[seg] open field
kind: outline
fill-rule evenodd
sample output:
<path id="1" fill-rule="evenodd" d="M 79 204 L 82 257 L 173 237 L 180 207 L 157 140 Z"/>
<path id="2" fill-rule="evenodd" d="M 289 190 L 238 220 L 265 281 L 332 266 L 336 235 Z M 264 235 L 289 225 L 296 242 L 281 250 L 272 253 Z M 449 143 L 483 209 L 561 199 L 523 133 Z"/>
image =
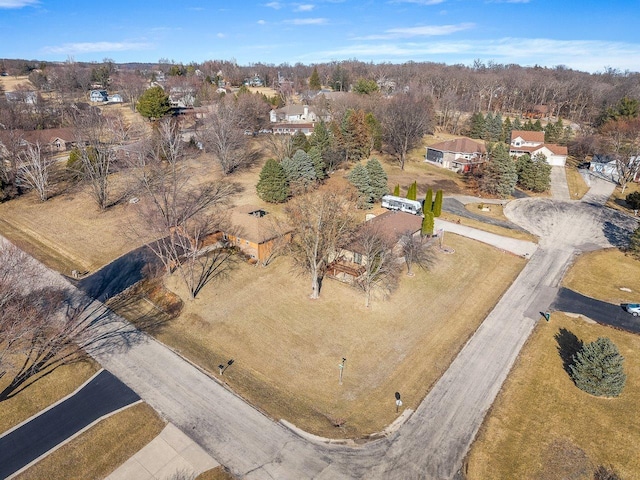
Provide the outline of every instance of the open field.
<path id="1" fill-rule="evenodd" d="M 616 304 L 629 302 L 633 303 L 640 302 L 640 261 L 636 260 L 617 249 L 608 249 L 583 254 L 577 260 L 563 279 L 563 285 L 586 296 Z M 632 290 L 628 292 L 620 289 L 625 288 Z"/>
<path id="2" fill-rule="evenodd" d="M 61 366 L 10 398 L 0 403 L 0 434 L 24 421 L 57 401 L 73 392 L 98 371 L 99 367 L 94 361 L 88 360 L 74 364 Z M 11 369 L 0 381 L 0 389 L 4 388 L 11 380 Z"/>
<path id="3" fill-rule="evenodd" d="M 14 91 L 18 85 L 25 85 L 32 89 L 36 89 L 31 83 L 28 78 L 28 76 L 17 76 L 19 77 L 11 76 L 2 76 L 0 79 L 0 85 L 5 92 Z"/>
<path id="4" fill-rule="evenodd" d="M 640 337 L 559 313 L 554 313 L 549 323 L 541 321 L 526 345 L 483 425 L 467 459 L 467 479 L 537 479 L 554 480 L 559 478 L 592 480 L 594 467 L 601 465 L 614 468 L 622 479 L 638 478 L 640 470 L 640 458 L 637 453 L 640 434 L 640 417 L 631 413 L 637 411 L 637 400 L 640 393 Z M 626 386 L 620 397 L 612 399 L 593 397 L 578 389 L 563 368 L 563 361 L 559 354 L 560 344 L 565 350 L 573 335 L 583 342 L 591 342 L 600 337 L 608 337 L 615 342 L 625 359 Z"/>
<path id="5" fill-rule="evenodd" d="M 46 478 L 85 479 L 104 478 L 157 436 L 165 426 L 164 422 L 151 407 L 143 403 L 138 403 L 101 421 L 31 467 L 15 478 L 20 480 L 41 479 Z"/>
<path id="6" fill-rule="evenodd" d="M 403 277 L 400 287 L 388 301 L 376 300 L 368 310 L 361 294 L 347 285 L 328 279 L 324 282 L 320 300 L 309 300 L 309 279 L 293 274 L 288 260 L 282 257 L 265 269 L 242 264 L 230 279 L 208 285 L 195 301 L 186 301 L 181 316 L 163 327 L 157 335 L 159 339 L 224 381 L 244 397 L 276 419 L 284 418 L 306 430 L 329 437 L 360 437 L 380 431 L 396 418 L 394 392 L 401 391 L 406 408 L 415 408 L 524 265 L 524 260 L 473 241 L 450 235 L 446 243 L 455 249 L 454 255 L 438 254 L 436 265 L 428 272 L 418 272 L 414 278 Z M 343 386 L 338 384 L 338 362 L 346 357 Z M 231 359 L 235 361 L 220 378 L 217 366 Z M 186 298 L 178 281 L 169 278 L 168 285 Z"/>

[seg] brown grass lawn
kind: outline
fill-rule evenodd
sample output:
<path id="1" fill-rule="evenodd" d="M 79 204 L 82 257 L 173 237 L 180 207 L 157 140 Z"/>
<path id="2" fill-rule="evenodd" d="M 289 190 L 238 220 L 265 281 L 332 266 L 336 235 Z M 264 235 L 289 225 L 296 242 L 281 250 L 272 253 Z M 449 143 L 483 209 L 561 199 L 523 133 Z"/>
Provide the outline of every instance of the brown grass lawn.
<path id="1" fill-rule="evenodd" d="M 104 478 L 157 436 L 165 426 L 164 422 L 150 406 L 141 402 L 101 421 L 27 470 L 16 478 L 22 480 L 50 478 L 67 479 L 91 479 Z"/>
<path id="2" fill-rule="evenodd" d="M 14 91 L 18 85 L 25 85 L 31 89 L 36 89 L 31 83 L 28 78 L 28 76 L 5 76 L 0 78 L 0 84 L 5 92 Z"/>
<path id="3" fill-rule="evenodd" d="M 226 468 L 219 466 L 215 468 L 202 473 L 197 476 L 195 480 L 233 480 L 236 478 L 224 469 Z"/>
<path id="4" fill-rule="evenodd" d="M 582 198 L 586 194 L 589 189 L 577 168 L 578 160 L 573 157 L 569 157 L 566 163 L 565 168 L 567 182 L 571 199 L 578 200 Z"/>
<path id="5" fill-rule="evenodd" d="M 640 184 L 632 182 L 629 182 L 627 185 L 623 194 L 620 186 L 616 186 L 613 193 L 609 199 L 606 205 L 607 206 L 631 215 L 634 213 L 628 206 L 625 199 L 627 195 L 631 193 L 636 191 L 640 191 Z"/>
<path id="6" fill-rule="evenodd" d="M 498 479 L 508 480 L 517 479 L 592 479 L 594 465 L 612 466 L 623 479 L 637 478 L 640 471 L 640 457 L 638 453 L 640 434 L 640 418 L 637 414 L 637 400 L 640 396 L 640 336 L 634 335 L 554 312 L 549 323 L 541 322 L 526 345 L 489 414 L 468 457 L 467 479 L 471 480 Z M 590 342 L 600 337 L 610 337 L 625 358 L 626 386 L 620 397 L 613 399 L 593 397 L 579 390 L 564 371 L 556 337 L 564 329 L 585 342 Z"/>
<path id="7" fill-rule="evenodd" d="M 294 275 L 287 259 L 281 258 L 265 269 L 242 264 L 229 280 L 208 285 L 195 301 L 187 301 L 180 317 L 163 328 L 158 335 L 159 339 L 218 376 L 217 365 L 234 358 L 234 363 L 222 377 L 233 389 L 276 419 L 284 418 L 306 430 L 329 437 L 361 437 L 381 430 L 395 419 L 394 392 L 401 391 L 406 408 L 415 408 L 524 265 L 523 260 L 477 242 L 450 235 L 446 243 L 455 249 L 454 255 L 438 254 L 436 265 L 428 273 L 420 272 L 413 278 L 403 277 L 400 287 L 388 301 L 378 300 L 366 310 L 363 295 L 346 285 L 326 278 L 320 299 L 314 302 L 308 298 L 310 283 L 307 277 Z M 338 385 L 339 365 L 342 356 L 347 358 L 342 386 Z M 168 285 L 187 298 L 178 281 L 169 278 Z M 344 423 L 342 428 L 335 428 L 332 423 Z"/>
<path id="8" fill-rule="evenodd" d="M 88 360 L 76 364 L 61 366 L 48 375 L 40 379 L 14 396 L 0 403 L 0 434 L 25 420 L 74 391 L 94 374 L 98 371 L 99 367 L 95 362 Z M 10 381 L 12 375 L 10 370 L 0 382 L 0 389 L 4 388 Z"/>
<path id="9" fill-rule="evenodd" d="M 565 276 L 563 281 L 563 285 L 587 296 L 613 303 L 640 302 L 640 262 L 616 249 L 608 249 L 588 253 L 581 255 Z M 629 288 L 631 292 L 620 290 L 620 288 Z"/>
<path id="10" fill-rule="evenodd" d="M 538 239 L 536 236 L 524 231 L 516 230 L 490 224 L 477 220 L 459 216 L 448 212 L 443 211 L 440 218 L 445 221 L 454 222 L 474 228 L 496 234 L 512 238 L 529 241 L 537 243 Z"/>

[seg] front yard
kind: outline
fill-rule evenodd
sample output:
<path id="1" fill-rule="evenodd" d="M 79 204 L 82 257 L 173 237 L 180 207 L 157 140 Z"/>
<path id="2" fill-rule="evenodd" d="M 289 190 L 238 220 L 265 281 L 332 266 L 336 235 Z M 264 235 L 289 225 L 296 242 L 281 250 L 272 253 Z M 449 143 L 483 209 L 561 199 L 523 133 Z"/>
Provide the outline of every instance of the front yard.
<path id="1" fill-rule="evenodd" d="M 453 255 L 438 253 L 436 265 L 428 272 L 418 271 L 414 278 L 403 276 L 400 287 L 388 301 L 376 300 L 368 310 L 361 294 L 347 285 L 325 278 L 320 300 L 309 300 L 310 282 L 307 277 L 294 274 L 289 260 L 282 257 L 265 269 L 243 264 L 227 280 L 208 285 L 194 301 L 186 301 L 180 317 L 166 324 L 157 335 L 159 339 L 207 370 L 275 419 L 283 418 L 308 431 L 328 437 L 363 437 L 380 431 L 396 418 L 394 392 L 400 391 L 406 408 L 414 409 L 450 363 L 524 265 L 524 260 L 485 245 L 451 234 L 445 243 L 456 250 Z M 177 280 L 170 278 L 167 284 L 184 298 L 188 298 Z M 339 362 L 346 357 L 343 384 L 339 385 Z M 232 359 L 233 363 L 220 377 L 217 366 Z"/>

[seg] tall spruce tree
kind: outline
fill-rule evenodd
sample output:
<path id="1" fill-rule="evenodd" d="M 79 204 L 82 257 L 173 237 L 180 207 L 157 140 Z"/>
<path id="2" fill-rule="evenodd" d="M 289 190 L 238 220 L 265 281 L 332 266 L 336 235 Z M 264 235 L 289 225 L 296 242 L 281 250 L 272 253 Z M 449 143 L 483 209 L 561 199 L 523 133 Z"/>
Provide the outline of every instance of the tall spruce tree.
<path id="1" fill-rule="evenodd" d="M 326 166 L 322 157 L 321 152 L 319 148 L 314 146 L 310 148 L 308 154 L 312 161 L 315 170 L 316 180 L 321 181 L 326 178 Z"/>
<path id="2" fill-rule="evenodd" d="M 302 131 L 298 130 L 292 137 L 292 151 L 296 152 L 298 150 L 302 150 L 306 152 L 310 149 L 310 145 L 308 140 L 306 136 Z"/>
<path id="3" fill-rule="evenodd" d="M 443 194 L 443 192 L 440 188 L 436 193 L 433 209 L 433 213 L 435 217 L 440 217 L 442 212 Z"/>
<path id="4" fill-rule="evenodd" d="M 321 90 L 322 87 L 320 78 L 317 69 L 317 67 L 314 67 L 313 71 L 309 79 L 309 89 L 313 91 L 316 91 Z"/>
<path id="5" fill-rule="evenodd" d="M 500 139 L 500 141 L 506 143 L 510 143 L 511 139 L 511 133 L 514 128 L 513 129 L 512 123 L 509 117 L 507 117 L 504 121 L 503 123 L 502 132 Z"/>
<path id="6" fill-rule="evenodd" d="M 497 143 L 492 149 L 490 156 L 490 161 L 486 164 L 479 182 L 480 189 L 484 192 L 494 195 L 498 195 L 505 198 L 512 194 L 518 179 L 516 164 L 509 155 L 509 151 L 504 143 Z"/>
<path id="7" fill-rule="evenodd" d="M 626 378 L 623 366 L 624 357 L 620 354 L 616 345 L 609 338 L 601 337 L 595 341 L 584 345 L 574 356 L 574 361 L 570 368 L 571 377 L 578 388 L 592 395 L 598 396 L 613 397 L 619 396 L 625 386 Z"/>
<path id="8" fill-rule="evenodd" d="M 330 149 L 331 143 L 331 138 L 329 130 L 326 124 L 322 119 L 315 125 L 313 134 L 310 136 L 309 141 L 310 146 L 318 148 L 321 154 L 324 155 L 326 151 Z"/>
<path id="9" fill-rule="evenodd" d="M 425 203 L 424 201 L 423 211 L 425 212 L 429 212 L 433 211 L 433 190 L 430 186 L 427 190 L 425 197 Z"/>
<path id="10" fill-rule="evenodd" d="M 375 158 L 371 158 L 366 164 L 366 168 L 369 175 L 369 178 L 372 196 L 374 201 L 379 201 L 382 196 L 388 193 L 388 179 L 387 175 L 379 161 Z"/>
<path id="11" fill-rule="evenodd" d="M 290 189 L 292 194 L 297 194 L 305 192 L 315 183 L 316 179 L 315 167 L 311 158 L 307 153 L 299 148 L 291 158 L 287 157 L 282 160 L 281 165 L 286 174 Z"/>
<path id="12" fill-rule="evenodd" d="M 481 112 L 475 112 L 471 117 L 469 121 L 468 134 L 470 138 L 480 139 L 483 138 L 485 127 L 485 119 Z"/>
<path id="13" fill-rule="evenodd" d="M 350 183 L 354 185 L 358 192 L 358 208 L 367 209 L 371 208 L 373 201 L 373 194 L 371 186 L 371 182 L 367 168 L 362 163 L 357 163 L 353 168 L 347 177 Z"/>
<path id="14" fill-rule="evenodd" d="M 551 166 L 548 164 L 544 155 L 539 153 L 532 158 L 527 154 L 523 155 L 516 161 L 518 177 L 518 184 L 525 189 L 530 191 L 539 193 L 546 191 L 550 188 L 551 178 Z"/>
<path id="15" fill-rule="evenodd" d="M 289 196 L 289 190 L 287 177 L 281 165 L 275 159 L 268 159 L 260 173 L 259 180 L 256 186 L 258 196 L 263 200 L 270 203 L 283 203 Z"/>

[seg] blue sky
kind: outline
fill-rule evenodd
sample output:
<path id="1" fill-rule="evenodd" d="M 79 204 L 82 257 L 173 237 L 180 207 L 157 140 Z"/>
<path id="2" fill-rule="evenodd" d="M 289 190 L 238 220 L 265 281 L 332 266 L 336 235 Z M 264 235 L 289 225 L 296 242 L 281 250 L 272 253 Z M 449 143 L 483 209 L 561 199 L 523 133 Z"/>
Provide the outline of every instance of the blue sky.
<path id="1" fill-rule="evenodd" d="M 471 65 L 475 59 L 507 64 L 554 66 L 561 65 L 591 72 L 602 71 L 606 67 L 640 72 L 640 36 L 636 33 L 640 14 L 640 0 L 393 0 L 379 1 L 357 0 L 303 0 L 299 2 L 279 1 L 156 0 L 152 2 L 113 0 L 102 3 L 72 0 L 0 0 L 0 58 L 18 58 L 61 61 L 71 57 L 78 61 L 100 61 L 108 57 L 118 62 L 157 62 L 161 57 L 184 63 L 216 59 L 234 59 L 241 65 L 256 63 L 312 63 L 353 59 L 375 62 L 427 61 Z"/>

